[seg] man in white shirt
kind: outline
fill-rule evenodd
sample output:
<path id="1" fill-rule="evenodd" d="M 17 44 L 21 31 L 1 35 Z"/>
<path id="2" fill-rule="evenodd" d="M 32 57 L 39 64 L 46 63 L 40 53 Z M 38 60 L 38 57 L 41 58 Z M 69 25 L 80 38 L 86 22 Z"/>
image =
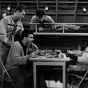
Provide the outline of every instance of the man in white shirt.
<path id="1" fill-rule="evenodd" d="M 19 7 L 16 7 L 15 12 L 14 11 L 13 15 L 9 15 L 3 18 L 0 22 L 0 50 L 2 53 L 3 54 L 5 55 L 3 56 L 7 56 L 9 50 L 9 46 L 10 48 L 13 43 L 14 41 L 14 36 L 17 30 L 22 30 L 23 32 L 24 28 L 23 30 L 23 26 L 20 20 L 23 18 L 24 18 L 24 17 L 26 13 L 25 9 L 21 6 L 17 6 Z"/>
<path id="2" fill-rule="evenodd" d="M 83 71 L 88 69 L 88 47 L 86 47 L 83 51 L 77 50 L 79 51 L 68 51 L 68 53 L 75 55 L 76 59 L 75 60 L 79 63 L 76 65 L 70 65 L 68 69 L 70 70 L 79 71 Z M 72 57 L 71 59 L 73 59 Z"/>

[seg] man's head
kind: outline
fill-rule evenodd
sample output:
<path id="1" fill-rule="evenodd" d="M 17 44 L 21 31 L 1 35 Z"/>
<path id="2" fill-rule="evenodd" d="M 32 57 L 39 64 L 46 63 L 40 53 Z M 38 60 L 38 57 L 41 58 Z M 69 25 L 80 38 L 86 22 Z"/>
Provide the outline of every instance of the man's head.
<path id="1" fill-rule="evenodd" d="M 22 33 L 21 38 L 25 45 L 30 44 L 32 43 L 34 39 L 33 38 L 33 31 L 27 30 L 25 29 Z"/>
<path id="2" fill-rule="evenodd" d="M 45 14 L 44 10 L 40 9 L 37 9 L 36 12 L 36 16 L 39 20 L 43 20 L 42 19 Z"/>
<path id="3" fill-rule="evenodd" d="M 24 17 L 26 13 L 26 11 L 24 7 L 20 6 L 19 6 L 17 7 L 16 8 L 14 14 L 14 16 L 16 20 L 20 20 L 20 19 L 24 18 Z"/>

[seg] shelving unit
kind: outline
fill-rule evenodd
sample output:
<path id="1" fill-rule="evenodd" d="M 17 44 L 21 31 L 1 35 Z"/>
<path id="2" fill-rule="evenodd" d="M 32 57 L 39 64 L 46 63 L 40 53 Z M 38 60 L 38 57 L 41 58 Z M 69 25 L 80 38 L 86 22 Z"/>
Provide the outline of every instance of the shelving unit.
<path id="1" fill-rule="evenodd" d="M 76 1 L 75 3 L 76 0 L 71 0 L 73 1 L 69 0 L 71 1 L 67 0 L 58 0 L 58 8 L 57 6 L 58 12 L 58 22 L 61 22 L 61 24 L 63 19 L 66 24 L 66 21 L 68 23 L 69 22 L 74 23 L 74 17 L 75 9 L 75 5 Z M 69 16 L 70 18 L 70 20 L 66 20 L 68 19 Z M 63 17 L 64 17 L 65 18 L 63 18 Z"/>
<path id="2" fill-rule="evenodd" d="M 12 11 L 13 12 L 15 7 L 18 5 L 21 5 L 25 7 L 27 11 L 27 14 L 24 20 L 22 21 L 26 22 L 30 22 L 32 16 L 35 15 L 36 9 L 40 8 L 44 9 L 46 5 L 47 6 L 49 7 L 49 11 L 46 12 L 46 14 L 51 16 L 54 20 L 56 23 L 88 23 L 88 7 L 87 3 L 88 5 L 88 0 L 7 0 L 9 1 L 5 0 L 1 0 L 3 1 L 0 1 L 0 11 L 1 9 L 5 9 L 10 5 L 11 5 Z M 83 7 L 85 7 L 87 11 L 84 13 L 82 10 Z"/>

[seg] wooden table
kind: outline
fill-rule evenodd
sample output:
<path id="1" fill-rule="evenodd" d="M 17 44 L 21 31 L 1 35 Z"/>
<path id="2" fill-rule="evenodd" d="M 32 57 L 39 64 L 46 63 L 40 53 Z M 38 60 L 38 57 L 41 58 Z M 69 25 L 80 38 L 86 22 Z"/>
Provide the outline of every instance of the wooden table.
<path id="1" fill-rule="evenodd" d="M 63 71 L 62 69 L 63 73 L 63 88 L 66 88 L 66 62 L 67 62 L 71 59 L 69 57 L 63 58 L 48 58 L 44 56 L 41 56 L 37 58 L 32 58 L 29 60 L 33 61 L 33 69 L 34 83 L 34 88 L 36 88 L 36 82 L 37 84 L 36 79 L 37 81 L 36 76 L 36 67 L 39 66 L 43 66 L 41 65 L 48 66 L 62 66 Z"/>

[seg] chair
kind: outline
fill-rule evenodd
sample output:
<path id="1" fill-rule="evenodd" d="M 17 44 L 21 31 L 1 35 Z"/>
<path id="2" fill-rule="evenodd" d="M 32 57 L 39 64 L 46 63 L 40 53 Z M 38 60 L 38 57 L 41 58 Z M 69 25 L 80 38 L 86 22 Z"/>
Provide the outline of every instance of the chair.
<path id="1" fill-rule="evenodd" d="M 71 76 L 76 77 L 76 79 L 72 81 L 71 85 L 69 86 L 69 88 L 79 88 L 79 87 L 84 80 L 88 80 L 87 74 L 88 75 L 88 70 L 87 71 L 81 71 L 81 72 L 84 72 L 84 75 L 83 76 L 81 75 L 73 73 L 73 74 L 67 74 Z M 77 81 L 77 83 L 74 85 L 74 82 L 76 82 Z M 77 81 L 77 79 L 80 79 L 80 81 L 79 80 Z M 76 85 L 76 86 L 75 85 Z M 75 86 L 75 87 L 74 86 Z"/>
<path id="2" fill-rule="evenodd" d="M 3 86 L 4 80 L 12 83 L 13 86 L 15 86 L 8 72 L 5 67 L 5 66 L 7 59 L 6 55 L 1 55 L 0 53 L 0 64 L 2 67 L 1 66 L 2 74 L 2 81 L 1 88 L 3 88 Z M 6 77 L 5 79 L 5 75 L 7 75 Z M 1 57 L 5 56 L 4 57 L 4 58 Z"/>
<path id="3" fill-rule="evenodd" d="M 7 55 L 1 55 L 0 53 L 0 62 L 2 73 L 2 81 L 1 88 L 3 88 L 3 85 L 4 81 L 11 82 L 14 88 L 15 85 L 14 82 L 16 81 L 12 79 L 11 78 L 8 72 L 5 67 L 7 59 Z M 26 77 L 25 75 L 26 79 L 25 86 L 28 88 L 29 88 L 28 78 L 32 75 L 31 73 Z"/>

